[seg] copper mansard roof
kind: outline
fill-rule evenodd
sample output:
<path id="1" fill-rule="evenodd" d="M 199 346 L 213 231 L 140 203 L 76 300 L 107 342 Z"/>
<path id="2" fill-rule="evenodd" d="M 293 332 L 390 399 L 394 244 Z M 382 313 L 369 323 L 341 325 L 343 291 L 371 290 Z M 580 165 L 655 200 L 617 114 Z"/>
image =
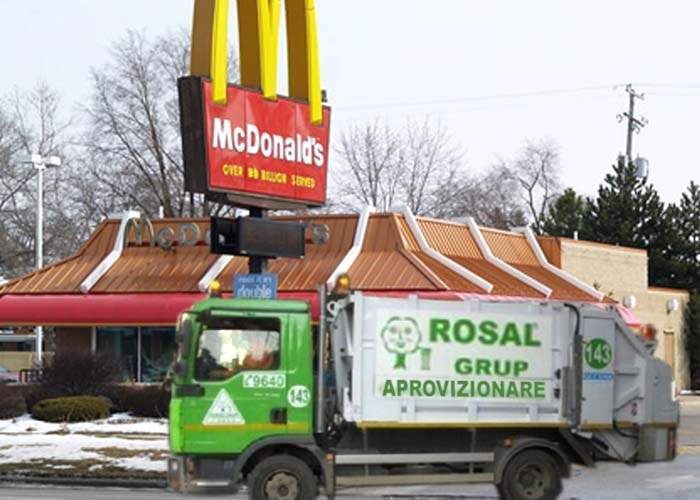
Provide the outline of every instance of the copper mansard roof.
<path id="1" fill-rule="evenodd" d="M 545 255 L 553 256 L 553 252 L 531 235 L 480 228 L 472 221 L 468 224 L 417 217 L 407 212 L 377 214 L 367 211 L 361 215 L 313 215 L 285 218 L 326 225 L 331 236 L 323 246 L 307 243 L 305 259 L 276 259 L 269 262 L 269 271 L 279 273 L 279 292 L 314 292 L 322 283 L 331 283 L 341 271 L 349 274 L 354 289 L 375 292 L 448 292 L 536 299 L 601 301 L 602 295 L 554 266 Z M 247 259 L 211 255 L 207 241 L 208 219 L 160 219 L 152 221 L 152 236 L 143 232 L 140 242 L 136 225 L 126 214 L 122 220 L 112 219 L 104 221 L 82 247 L 70 257 L 10 282 L 0 289 L 0 297 L 8 295 L 202 293 L 210 279 L 219 279 L 225 292 L 231 291 L 233 274 L 247 272 Z M 169 245 L 156 245 L 157 234 L 165 232 Z M 180 243 L 194 233 L 198 236 L 187 244 Z"/>

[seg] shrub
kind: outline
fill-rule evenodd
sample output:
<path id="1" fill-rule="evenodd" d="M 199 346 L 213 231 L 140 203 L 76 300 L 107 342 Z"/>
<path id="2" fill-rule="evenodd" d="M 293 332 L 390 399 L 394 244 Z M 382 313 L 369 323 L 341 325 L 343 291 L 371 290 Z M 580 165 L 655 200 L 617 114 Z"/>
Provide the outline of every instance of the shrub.
<path id="1" fill-rule="evenodd" d="M 0 385 L 0 419 L 7 419 L 19 417 L 26 413 L 27 409 L 24 396 L 18 386 L 12 386 Z"/>
<path id="2" fill-rule="evenodd" d="M 64 397 L 42 400 L 35 404 L 32 409 L 32 416 L 36 419 L 51 422 L 79 422 L 99 419 L 108 417 L 110 414 L 108 402 L 103 397 L 85 396 L 73 396 L 71 397 Z"/>
<path id="3" fill-rule="evenodd" d="M 67 350 L 56 354 L 51 361 L 44 366 L 39 380 L 39 387 L 37 393 L 44 398 L 85 395 L 102 395 L 109 385 L 122 380 L 124 375 L 124 367 L 121 361 L 107 353 L 95 354 L 89 351 L 81 350 Z"/>
<path id="4" fill-rule="evenodd" d="M 105 391 L 104 395 L 111 400 L 115 411 L 130 412 L 133 416 L 156 418 L 164 418 L 168 416 L 168 412 L 170 399 L 170 394 L 159 385 L 132 385 L 121 384 L 111 386 Z"/>

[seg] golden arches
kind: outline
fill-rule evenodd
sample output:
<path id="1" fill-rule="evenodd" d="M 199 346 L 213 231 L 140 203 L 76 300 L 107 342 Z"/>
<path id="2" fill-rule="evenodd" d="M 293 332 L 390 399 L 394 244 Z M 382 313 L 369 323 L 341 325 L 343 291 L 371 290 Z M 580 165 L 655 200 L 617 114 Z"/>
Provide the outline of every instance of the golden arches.
<path id="1" fill-rule="evenodd" d="M 279 29 L 281 10 L 281 0 L 236 0 L 237 5 L 241 82 L 243 86 L 259 89 L 266 99 L 275 100 L 277 96 L 277 76 Z M 289 92 L 290 97 L 309 102 L 311 122 L 316 125 L 322 124 L 322 105 L 317 20 L 314 0 L 285 0 L 288 54 Z M 226 104 L 229 0 L 195 0 L 192 38 L 191 74 L 211 78 L 213 89 L 213 101 L 219 104 Z"/>

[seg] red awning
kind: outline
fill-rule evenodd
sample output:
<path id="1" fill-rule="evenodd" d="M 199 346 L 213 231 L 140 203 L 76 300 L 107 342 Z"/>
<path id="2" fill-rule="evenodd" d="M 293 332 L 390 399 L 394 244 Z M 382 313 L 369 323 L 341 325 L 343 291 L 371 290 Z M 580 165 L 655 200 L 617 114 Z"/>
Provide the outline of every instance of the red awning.
<path id="1" fill-rule="evenodd" d="M 174 325 L 180 312 L 189 308 L 193 303 L 204 298 L 205 294 L 193 293 L 151 293 L 147 294 L 102 294 L 8 295 L 0 296 L 0 325 L 7 326 L 32 325 L 52 326 L 139 325 Z M 284 299 L 304 300 L 310 302 L 313 320 L 318 319 L 319 309 L 319 300 L 317 292 L 279 292 L 279 298 Z"/>
<path id="2" fill-rule="evenodd" d="M 8 295 L 0 296 L 0 326 L 32 325 L 55 326 L 72 325 L 79 326 L 112 325 L 174 325 L 180 312 L 189 308 L 193 303 L 204 298 L 206 294 L 192 293 L 147 293 L 142 294 L 102 294 Z M 460 300 L 476 299 L 494 301 L 528 301 L 533 299 L 525 298 L 464 293 L 447 291 L 438 292 L 392 291 L 394 292 L 369 292 L 365 295 L 392 297 L 403 297 L 413 294 L 425 299 Z M 318 293 L 310 292 L 279 292 L 279 299 L 303 300 L 310 303 L 312 318 L 315 322 L 319 319 L 320 305 Z M 630 310 L 616 303 L 617 309 L 623 319 L 631 328 L 640 327 L 640 322 Z M 593 303 L 601 308 L 611 304 Z"/>

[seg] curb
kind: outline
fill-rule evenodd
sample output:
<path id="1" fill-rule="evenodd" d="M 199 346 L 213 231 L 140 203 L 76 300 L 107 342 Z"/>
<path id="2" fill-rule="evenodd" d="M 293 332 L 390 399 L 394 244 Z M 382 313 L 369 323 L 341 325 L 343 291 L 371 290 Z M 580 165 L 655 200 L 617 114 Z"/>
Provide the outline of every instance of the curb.
<path id="1" fill-rule="evenodd" d="M 83 478 L 28 476 L 14 476 L 0 475 L 0 483 L 23 483 L 46 484 L 74 486 L 109 487 L 140 489 L 165 489 L 167 486 L 167 481 L 163 480 L 114 479 L 108 478 Z"/>

